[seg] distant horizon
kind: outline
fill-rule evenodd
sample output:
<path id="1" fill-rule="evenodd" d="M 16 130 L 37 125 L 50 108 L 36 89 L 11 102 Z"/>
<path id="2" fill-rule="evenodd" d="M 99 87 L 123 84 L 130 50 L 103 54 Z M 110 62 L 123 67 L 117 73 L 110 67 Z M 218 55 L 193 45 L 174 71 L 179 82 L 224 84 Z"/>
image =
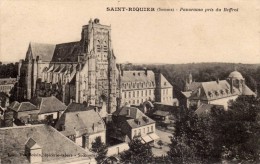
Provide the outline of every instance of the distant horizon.
<path id="1" fill-rule="evenodd" d="M 148 65 L 178 65 L 193 64 L 202 64 L 206 63 L 207 64 L 211 63 L 220 64 L 235 64 L 250 65 L 260 65 L 260 63 L 243 63 L 227 62 L 196 62 L 180 63 L 145 63 L 133 62 L 128 61 L 124 62 L 118 62 L 115 64 L 126 64 L 141 65 L 141 64 Z M 2 61 L 0 59 L 0 62 L 2 62 L 2 64 L 17 63 L 15 62 L 19 63 L 19 61 Z"/>
<path id="2" fill-rule="evenodd" d="M 79 0 L 69 1 L 54 0 L 36 1 L 31 0 L 25 1 L 14 0 L 10 1 L 6 0 L 2 0 L 0 4 L 0 17 L 1 21 L 0 36 L 0 61 L 18 61 L 24 58 L 30 42 L 35 42 L 51 44 L 55 44 L 66 43 L 80 40 L 82 26 L 88 24 L 89 20 L 97 18 L 100 20 L 100 24 L 111 25 L 112 33 L 112 43 L 114 52 L 118 63 L 130 62 L 141 63 L 159 63 L 166 64 L 175 63 L 179 64 L 184 63 L 216 62 L 241 63 L 253 64 L 260 61 L 260 23 L 259 19 L 260 13 L 260 0 L 244 1 L 230 2 L 223 0 L 208 2 L 203 0 L 191 1 L 161 1 L 157 0 L 131 1 L 120 1 L 116 0 L 106 1 L 83 1 Z M 210 13 L 200 12 L 123 12 L 107 11 L 107 7 L 121 7 L 119 6 L 132 7 L 176 8 L 221 8 L 225 7 L 238 8 L 238 12 L 212 12 Z"/>

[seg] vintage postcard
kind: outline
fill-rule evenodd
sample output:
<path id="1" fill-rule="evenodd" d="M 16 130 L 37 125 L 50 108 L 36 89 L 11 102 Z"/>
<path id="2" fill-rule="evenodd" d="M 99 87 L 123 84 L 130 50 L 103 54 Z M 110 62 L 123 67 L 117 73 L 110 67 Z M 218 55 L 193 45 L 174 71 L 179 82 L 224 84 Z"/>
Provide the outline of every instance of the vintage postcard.
<path id="1" fill-rule="evenodd" d="M 0 0 L 0 163 L 6 164 L 27 163 L 138 163 L 174 163 L 178 164 L 195 163 L 260 163 L 260 27 L 260 0 L 228 0 L 209 1 L 203 0 L 141 0 L 100 0 L 96 1 L 86 0 Z"/>

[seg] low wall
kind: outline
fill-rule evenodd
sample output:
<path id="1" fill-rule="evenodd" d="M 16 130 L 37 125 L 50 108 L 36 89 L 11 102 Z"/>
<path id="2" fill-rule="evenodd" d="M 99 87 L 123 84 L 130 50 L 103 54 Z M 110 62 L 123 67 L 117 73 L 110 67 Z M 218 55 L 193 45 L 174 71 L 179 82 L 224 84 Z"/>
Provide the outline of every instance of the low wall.
<path id="1" fill-rule="evenodd" d="M 116 155 L 124 151 L 129 150 L 129 148 L 128 144 L 124 142 L 124 143 L 119 144 L 112 146 L 108 147 L 107 156 L 111 156 Z"/>

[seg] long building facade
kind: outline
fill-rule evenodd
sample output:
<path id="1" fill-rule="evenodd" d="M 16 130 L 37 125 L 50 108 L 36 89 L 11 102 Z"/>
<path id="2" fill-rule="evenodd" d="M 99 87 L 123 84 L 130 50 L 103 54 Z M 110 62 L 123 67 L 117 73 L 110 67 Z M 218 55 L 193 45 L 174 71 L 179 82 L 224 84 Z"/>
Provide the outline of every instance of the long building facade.
<path id="1" fill-rule="evenodd" d="M 102 106 L 105 101 L 107 108 L 107 113 L 110 114 L 114 112 L 116 108 L 121 106 L 122 102 L 122 96 L 124 88 L 126 82 L 122 72 L 122 67 L 116 64 L 116 58 L 113 52 L 111 37 L 111 26 L 104 25 L 100 24 L 99 19 L 95 19 L 94 21 L 90 20 L 88 24 L 82 27 L 81 40 L 77 42 L 64 43 L 54 45 L 50 44 L 30 43 L 24 60 L 20 60 L 18 75 L 18 93 L 22 99 L 30 99 L 33 97 L 41 96 L 41 97 L 54 95 L 67 105 L 71 102 L 83 103 L 87 103 L 90 105 Z M 156 93 L 161 91 L 156 90 L 155 78 L 151 81 L 154 87 L 151 92 Z M 161 75 L 161 77 L 167 81 L 167 87 L 172 87 L 166 79 Z M 152 97 L 153 101 L 158 99 Z M 172 96 L 172 89 L 171 89 L 170 93 Z"/>

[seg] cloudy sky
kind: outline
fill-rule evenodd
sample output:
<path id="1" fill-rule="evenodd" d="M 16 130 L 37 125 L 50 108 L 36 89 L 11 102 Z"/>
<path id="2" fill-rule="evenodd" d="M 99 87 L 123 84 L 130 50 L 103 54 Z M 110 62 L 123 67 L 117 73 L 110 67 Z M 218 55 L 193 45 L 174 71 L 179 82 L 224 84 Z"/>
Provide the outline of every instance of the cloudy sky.
<path id="1" fill-rule="evenodd" d="M 247 1 L 231 0 L 209 1 L 203 0 L 173 1 L 158 1 L 116 0 L 91 1 L 81 0 L 51 0 L 40 1 L 26 0 L 22 1 L 16 0 L 0 0 L 0 61 L 17 61 L 24 58 L 29 42 L 53 43 L 53 44 L 76 41 L 80 40 L 81 29 L 83 25 L 87 24 L 90 18 L 99 18 L 101 24 L 112 25 L 112 44 L 117 57 L 118 62 L 151 63 L 179 63 L 202 62 L 223 62 L 260 63 L 260 0 L 255 0 Z M 156 11 L 159 8 L 171 8 L 175 10 L 174 12 L 126 12 L 106 11 L 107 7 L 154 7 Z M 218 8 L 222 9 L 222 12 L 181 12 L 179 8 L 210 8 L 214 9 Z M 223 12 L 223 8 L 238 8 L 238 12 Z"/>

